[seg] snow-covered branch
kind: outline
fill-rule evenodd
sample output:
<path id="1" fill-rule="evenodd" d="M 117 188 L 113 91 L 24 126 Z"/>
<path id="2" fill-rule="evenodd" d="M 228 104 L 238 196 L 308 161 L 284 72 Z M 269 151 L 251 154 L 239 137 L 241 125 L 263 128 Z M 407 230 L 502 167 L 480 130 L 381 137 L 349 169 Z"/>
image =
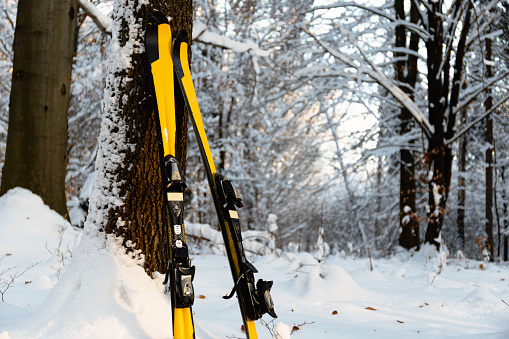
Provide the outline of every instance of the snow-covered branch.
<path id="1" fill-rule="evenodd" d="M 356 2 L 348 1 L 350 2 L 345 2 L 341 1 L 341 2 L 334 3 L 329 5 L 317 6 L 314 7 L 308 11 L 306 12 L 311 12 L 317 10 L 327 10 L 339 8 L 344 7 L 356 7 L 370 12 L 381 17 L 383 17 L 392 21 L 395 19 L 382 10 L 378 8 L 366 6 L 362 4 Z"/>
<path id="2" fill-rule="evenodd" d="M 450 59 L 450 54 L 453 49 L 453 44 L 455 40 L 455 32 L 459 24 L 461 17 L 466 10 L 470 10 L 470 4 L 468 2 L 467 7 L 463 7 L 463 4 L 462 4 L 456 19 L 453 22 L 453 24 L 450 29 L 448 34 L 446 34 L 446 47 L 447 45 L 445 56 L 440 64 L 439 69 L 437 73 L 437 79 L 441 76 L 443 68 L 445 67 L 446 63 L 448 63 Z M 462 35 L 465 34 L 465 35 L 469 32 L 464 29 L 462 31 Z M 463 27 L 467 27 L 464 24 Z"/>
<path id="3" fill-rule="evenodd" d="M 493 20 L 497 17 L 492 15 L 485 15 L 485 13 L 489 13 L 499 2 L 499 0 L 493 0 L 484 6 L 474 7 L 475 11 L 475 18 L 474 20 L 477 24 L 478 28 L 472 32 L 467 41 L 467 46 L 470 46 L 473 42 L 478 41 L 483 39 L 483 35 L 488 31 L 488 27 L 492 26 Z"/>
<path id="4" fill-rule="evenodd" d="M 104 14 L 93 4 L 88 0 L 78 0 L 80 6 L 85 12 L 94 22 L 101 31 L 105 34 L 111 35 L 112 31 L 112 19 Z"/>
<path id="5" fill-rule="evenodd" d="M 495 83 L 509 75 L 509 74 L 508 70 L 499 75 L 488 80 L 484 86 L 479 86 L 477 90 L 473 92 L 472 93 L 471 95 L 464 100 L 458 103 L 454 110 L 454 114 L 458 113 L 458 112 L 464 108 L 476 99 L 479 95 L 482 92 L 491 86 L 495 84 Z"/>
<path id="6" fill-rule="evenodd" d="M 370 50 L 369 54 L 381 53 L 392 52 L 395 56 L 399 53 L 401 54 L 405 54 L 405 56 L 401 57 L 404 60 L 406 60 L 407 56 L 411 55 L 415 57 L 424 61 L 425 57 L 421 54 L 420 53 L 409 48 L 404 47 L 400 47 L 382 46 L 384 47 L 376 48 Z M 390 63 L 395 63 L 399 59 L 395 57 L 395 61 L 390 61 Z"/>
<path id="7" fill-rule="evenodd" d="M 453 143 L 455 141 L 463 135 L 475 125 L 491 114 L 501 105 L 509 100 L 509 95 L 506 95 L 505 97 L 496 104 L 489 110 L 471 122 L 464 128 L 460 131 L 452 138 L 448 140 L 446 140 L 446 145 Z"/>
<path id="8" fill-rule="evenodd" d="M 224 35 L 214 32 L 208 29 L 207 25 L 200 22 L 195 22 L 193 26 L 193 40 L 198 42 L 207 44 L 215 46 L 221 48 L 225 49 L 229 49 L 235 52 L 239 53 L 248 52 L 252 54 L 257 56 L 264 57 L 269 56 L 270 51 L 265 50 L 261 49 L 257 43 L 251 40 L 248 40 L 244 42 L 240 42 L 230 38 Z"/>
<path id="9" fill-rule="evenodd" d="M 394 96 L 396 100 L 400 102 L 411 114 L 418 123 L 428 138 L 430 138 L 434 131 L 433 127 L 423 113 L 411 98 L 380 70 L 373 64 L 371 64 L 371 68 L 363 67 L 359 65 L 347 56 L 341 52 L 333 49 L 324 43 L 315 35 L 306 28 L 301 28 L 309 35 L 323 48 L 330 54 L 344 63 L 360 72 L 364 73 L 370 77 Z"/>
<path id="10" fill-rule="evenodd" d="M 223 250 L 224 242 L 220 231 L 213 229 L 210 225 L 197 223 L 186 222 L 186 236 L 194 239 L 198 242 L 206 242 L 209 246 Z M 271 237 L 270 232 L 264 231 L 255 231 L 252 230 L 243 232 L 243 244 L 246 251 L 254 254 L 261 255 L 268 253 L 275 248 L 267 246 Z"/>
<path id="11" fill-rule="evenodd" d="M 417 24 L 408 21 L 395 19 L 393 16 L 385 12 L 380 8 L 371 7 L 363 5 L 358 3 L 352 2 L 339 2 L 333 4 L 321 6 L 316 6 L 306 11 L 306 13 L 312 12 L 318 10 L 329 10 L 338 8 L 351 7 L 355 7 L 366 11 L 385 19 L 389 20 L 391 24 L 386 26 L 386 28 L 393 26 L 405 26 L 408 30 L 416 33 L 425 41 L 429 39 L 431 35 L 427 31 Z"/>
<path id="12" fill-rule="evenodd" d="M 392 25 L 397 26 L 403 26 L 410 31 L 416 33 L 423 41 L 427 41 L 432 36 L 427 31 L 417 24 L 408 21 L 402 20 L 393 20 Z"/>

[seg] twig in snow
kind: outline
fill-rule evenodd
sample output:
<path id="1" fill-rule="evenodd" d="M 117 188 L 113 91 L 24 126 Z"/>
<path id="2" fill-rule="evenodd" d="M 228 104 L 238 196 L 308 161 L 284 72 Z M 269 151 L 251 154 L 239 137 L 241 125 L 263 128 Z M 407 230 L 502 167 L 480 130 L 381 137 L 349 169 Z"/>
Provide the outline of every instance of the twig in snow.
<path id="1" fill-rule="evenodd" d="M 267 328 L 269 332 L 273 337 L 275 336 L 274 329 L 275 328 L 274 319 L 268 322 L 267 322 L 262 319 L 260 319 L 260 323 Z M 279 335 L 276 334 L 276 339 Z"/>
<path id="2" fill-rule="evenodd" d="M 304 323 L 298 325 L 294 325 L 292 328 L 291 333 L 292 334 L 296 331 L 300 330 L 304 325 L 314 324 L 314 321 L 309 323 L 305 321 Z"/>
<path id="3" fill-rule="evenodd" d="M 19 273 L 17 272 L 12 275 L 9 275 L 9 279 L 1 278 L 3 274 L 7 273 L 7 272 L 16 268 L 18 268 L 16 266 L 5 269 L 1 272 L 0 273 L 0 293 L 2 302 L 4 302 L 4 296 L 7 290 L 12 287 L 16 279 L 22 276 L 26 271 L 40 263 L 41 262 L 38 262 L 26 268 L 23 272 Z"/>

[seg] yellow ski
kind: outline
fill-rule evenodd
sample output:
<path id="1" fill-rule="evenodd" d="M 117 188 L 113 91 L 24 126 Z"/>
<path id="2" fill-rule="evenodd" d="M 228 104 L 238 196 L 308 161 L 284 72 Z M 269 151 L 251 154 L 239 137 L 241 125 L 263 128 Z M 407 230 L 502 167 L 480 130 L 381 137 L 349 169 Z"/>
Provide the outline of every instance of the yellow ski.
<path id="1" fill-rule="evenodd" d="M 233 290 L 227 298 L 231 298 L 236 292 L 246 335 L 248 339 L 254 339 L 258 338 L 254 321 L 260 318 L 265 312 L 275 318 L 274 305 L 270 293 L 273 282 L 260 279 L 255 283 L 254 273 L 258 273 L 256 268 L 247 260 L 243 246 L 240 223 L 238 215 L 237 208 L 243 206 L 241 197 L 230 181 L 216 171 L 201 116 L 188 62 L 188 40 L 186 31 L 181 31 L 178 35 L 172 49 L 173 67 L 187 106 L 199 146 L 219 222 L 227 253 L 234 284 Z"/>
<path id="2" fill-rule="evenodd" d="M 184 190 L 186 186 L 182 172 L 178 162 L 175 158 L 176 152 L 175 145 L 176 127 L 174 93 L 174 76 L 173 65 L 170 51 L 172 42 L 171 28 L 166 17 L 161 12 L 154 12 L 148 22 L 145 39 L 146 52 L 151 71 L 153 88 L 154 106 L 159 139 L 159 146 L 161 157 L 161 172 L 163 180 L 163 189 L 167 202 L 169 218 L 169 225 L 166 229 L 166 233 L 169 240 L 169 261 L 164 284 L 169 283 L 169 288 L 171 295 L 173 322 L 173 339 L 195 339 L 195 334 L 191 307 L 194 302 L 194 291 L 192 283 L 195 271 L 195 267 L 191 265 L 188 252 L 188 248 L 185 242 L 184 219 Z"/>

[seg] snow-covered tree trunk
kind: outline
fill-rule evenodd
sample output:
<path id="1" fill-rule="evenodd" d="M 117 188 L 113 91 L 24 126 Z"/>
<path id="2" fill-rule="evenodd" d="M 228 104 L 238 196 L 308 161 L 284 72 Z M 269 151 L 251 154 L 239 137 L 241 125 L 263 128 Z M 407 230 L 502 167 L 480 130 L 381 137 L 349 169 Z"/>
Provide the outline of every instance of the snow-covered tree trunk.
<path id="1" fill-rule="evenodd" d="M 192 9 L 190 1 L 155 1 L 117 0 L 114 5 L 111 49 L 109 66 L 106 84 L 104 107 L 104 117 L 102 122 L 97 159 L 94 192 L 90 205 L 90 213 L 86 226 L 120 237 L 127 249 L 143 255 L 145 268 L 148 272 L 164 271 L 168 259 L 166 234 L 164 230 L 166 223 L 165 203 L 163 199 L 159 149 L 157 144 L 155 119 L 148 77 L 150 73 L 144 50 L 144 32 L 147 21 L 154 7 L 172 18 L 171 22 L 174 33 L 181 29 L 191 32 L 192 20 Z M 184 169 L 187 137 L 187 115 L 182 99 L 177 101 L 176 111 L 183 116 L 177 117 L 181 124 L 177 126 L 177 157 Z"/>
<path id="2" fill-rule="evenodd" d="M 5 164 L 3 168 L 2 182 L 0 194 L 6 193 L 9 189 L 19 186 L 26 188 L 38 195 L 53 209 L 62 215 L 67 216 L 65 192 L 65 183 L 67 159 L 67 116 L 69 105 L 71 75 L 75 43 L 76 18 L 78 9 L 76 0 L 19 0 L 14 41 L 13 47 L 14 55 Z"/>

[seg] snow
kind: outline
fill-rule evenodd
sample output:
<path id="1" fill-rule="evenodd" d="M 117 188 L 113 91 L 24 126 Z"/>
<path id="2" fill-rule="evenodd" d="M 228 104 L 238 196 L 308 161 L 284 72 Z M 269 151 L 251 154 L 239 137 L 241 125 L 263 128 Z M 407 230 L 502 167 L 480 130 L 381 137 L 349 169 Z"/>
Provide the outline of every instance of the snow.
<path id="1" fill-rule="evenodd" d="M 233 51 L 238 53 L 249 52 L 253 54 L 261 57 L 265 57 L 270 55 L 270 51 L 262 50 L 257 43 L 252 40 L 247 39 L 243 42 L 237 41 L 226 36 L 212 31 L 205 24 L 198 21 L 194 23 L 192 35 L 194 40 L 204 43 L 212 44 L 214 45 L 233 50 Z M 254 67 L 256 68 L 258 66 L 255 63 Z M 257 59 L 253 59 L 253 62 L 256 63 L 255 60 Z"/>
<path id="2" fill-rule="evenodd" d="M 249 258 L 259 271 L 257 278 L 274 280 L 272 294 L 279 318 L 274 320 L 267 316 L 256 323 L 260 338 L 424 338 L 507 338 L 509 333 L 509 269 L 506 265 L 468 260 L 461 256 L 443 258 L 445 251 L 439 253 L 433 246 L 424 246 L 419 252 L 401 251 L 387 258 L 373 259 L 339 255 L 324 255 L 320 263 L 311 253 L 275 253 Z M 63 218 L 43 204 L 39 197 L 24 189 L 15 188 L 0 198 L 0 290 L 5 298 L 0 304 L 0 338 L 171 338 L 171 304 L 162 284 L 163 276 L 158 274 L 151 278 L 141 269 L 142 256 L 128 257 L 116 239 L 104 237 L 89 226 L 82 230 L 73 229 Z M 192 259 L 197 271 L 194 283 L 196 298 L 193 309 L 197 339 L 243 337 L 236 299 L 224 300 L 221 296 L 230 291 L 233 284 L 225 255 L 219 252 L 215 253 L 202 246 L 199 255 L 194 252 Z M 206 225 L 193 224 L 195 229 L 201 228 L 204 235 L 215 236 Z M 6 289 L 12 277 L 17 275 L 13 283 Z"/>
<path id="3" fill-rule="evenodd" d="M 111 34 L 112 30 L 113 20 L 109 17 L 101 12 L 94 4 L 87 0 L 78 0 L 79 4 L 101 29 L 105 32 Z"/>
<path id="4" fill-rule="evenodd" d="M 267 221 L 269 225 L 269 232 L 273 233 L 277 231 L 278 230 L 277 219 L 278 219 L 277 215 L 273 214 L 274 213 L 269 213 L 267 217 Z"/>

